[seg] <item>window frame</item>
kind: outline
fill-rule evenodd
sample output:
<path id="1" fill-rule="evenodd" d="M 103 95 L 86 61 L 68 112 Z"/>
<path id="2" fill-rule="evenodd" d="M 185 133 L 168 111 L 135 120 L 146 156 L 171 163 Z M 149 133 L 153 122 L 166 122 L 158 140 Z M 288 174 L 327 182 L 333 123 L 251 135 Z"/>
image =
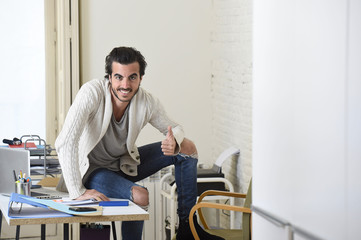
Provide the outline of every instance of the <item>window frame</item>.
<path id="1" fill-rule="evenodd" d="M 46 39 L 45 43 L 46 65 L 46 138 L 48 144 L 54 145 L 55 140 L 61 129 L 65 120 L 66 114 L 80 87 L 79 68 L 79 0 L 71 0 L 67 1 L 57 0 L 44 0 L 45 18 L 45 33 Z"/>

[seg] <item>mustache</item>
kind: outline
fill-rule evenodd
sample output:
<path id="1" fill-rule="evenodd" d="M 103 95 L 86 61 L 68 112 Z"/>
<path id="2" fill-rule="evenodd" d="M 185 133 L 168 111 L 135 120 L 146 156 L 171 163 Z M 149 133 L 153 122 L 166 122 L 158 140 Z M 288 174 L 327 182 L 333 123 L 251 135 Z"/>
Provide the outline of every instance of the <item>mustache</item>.
<path id="1" fill-rule="evenodd" d="M 132 92 L 133 90 L 130 88 L 117 88 L 116 91 L 123 91 L 121 90 L 126 91 Z"/>

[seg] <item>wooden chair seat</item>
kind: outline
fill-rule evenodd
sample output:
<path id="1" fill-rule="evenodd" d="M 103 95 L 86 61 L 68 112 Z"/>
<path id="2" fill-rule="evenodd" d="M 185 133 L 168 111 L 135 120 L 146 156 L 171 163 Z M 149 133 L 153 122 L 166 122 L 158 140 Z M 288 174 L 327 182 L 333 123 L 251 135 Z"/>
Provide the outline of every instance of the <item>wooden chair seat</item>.
<path id="1" fill-rule="evenodd" d="M 220 236 L 227 240 L 239 239 L 246 240 L 251 240 L 251 213 L 252 189 L 252 181 L 251 179 L 247 193 L 247 194 L 236 193 L 234 192 L 212 190 L 204 191 L 198 199 L 197 204 L 194 205 L 190 212 L 189 221 L 192 233 L 195 240 L 200 240 L 194 226 L 193 217 L 196 211 L 198 211 L 199 218 L 205 230 L 214 235 Z M 223 209 L 225 210 L 243 212 L 242 221 L 242 230 L 238 229 L 210 229 L 207 224 L 202 213 L 202 208 L 206 208 Z M 214 196 L 219 195 L 238 198 L 245 198 L 244 206 L 233 206 L 228 204 L 224 204 L 207 202 L 202 202 L 203 198 L 207 196 Z"/>
<path id="2" fill-rule="evenodd" d="M 221 236 L 222 237 L 226 240 L 239 240 L 243 239 L 243 231 L 240 229 L 207 229 L 206 231 L 213 235 Z"/>

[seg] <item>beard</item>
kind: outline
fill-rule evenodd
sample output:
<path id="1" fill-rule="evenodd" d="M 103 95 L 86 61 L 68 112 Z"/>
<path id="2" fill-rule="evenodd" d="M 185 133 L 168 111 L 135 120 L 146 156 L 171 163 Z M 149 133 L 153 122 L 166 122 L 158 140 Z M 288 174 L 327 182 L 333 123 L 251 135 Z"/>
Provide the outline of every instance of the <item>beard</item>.
<path id="1" fill-rule="evenodd" d="M 112 87 L 112 83 L 111 85 L 111 88 L 114 95 L 119 101 L 124 102 L 130 102 L 132 99 L 137 93 L 139 89 L 140 85 L 139 83 L 139 85 L 135 91 L 134 95 L 129 99 L 121 99 L 117 93 L 117 91 L 125 90 L 130 92 L 129 93 L 133 92 L 133 90 L 129 88 L 126 89 L 122 88 L 115 89 Z"/>

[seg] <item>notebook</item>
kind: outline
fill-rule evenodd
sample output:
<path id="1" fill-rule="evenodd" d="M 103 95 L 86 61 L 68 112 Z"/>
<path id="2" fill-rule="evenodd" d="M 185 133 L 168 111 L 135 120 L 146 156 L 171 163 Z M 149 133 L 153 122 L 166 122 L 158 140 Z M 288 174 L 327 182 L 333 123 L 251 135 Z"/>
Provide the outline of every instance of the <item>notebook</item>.
<path id="1" fill-rule="evenodd" d="M 27 150 L 14 148 L 0 147 L 0 193 L 4 195 L 9 195 L 15 191 L 15 179 L 21 171 L 30 177 L 30 152 Z M 61 198 L 58 196 L 58 192 L 47 189 L 38 188 L 36 189 L 31 189 L 31 195 L 38 198 Z M 16 174 L 14 176 L 14 170 Z"/>

